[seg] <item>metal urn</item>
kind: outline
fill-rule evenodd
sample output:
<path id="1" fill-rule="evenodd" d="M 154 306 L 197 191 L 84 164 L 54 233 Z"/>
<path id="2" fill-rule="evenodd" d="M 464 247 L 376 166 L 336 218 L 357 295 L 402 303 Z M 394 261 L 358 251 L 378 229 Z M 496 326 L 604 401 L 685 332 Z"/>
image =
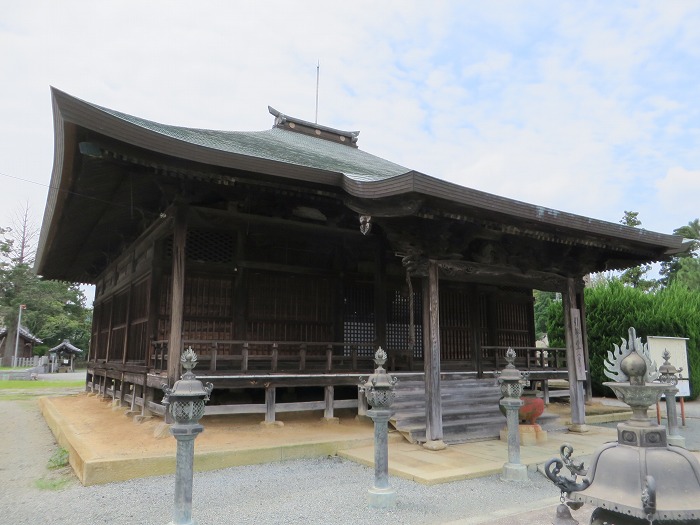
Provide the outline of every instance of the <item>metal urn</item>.
<path id="1" fill-rule="evenodd" d="M 617 397 L 631 407 L 633 414 L 630 420 L 617 426 L 618 441 L 605 444 L 594 454 L 588 469 L 571 458 L 573 450 L 568 444 L 562 447 L 561 459 L 555 458 L 548 461 L 545 466 L 546 475 L 558 486 L 572 508 L 588 503 L 596 506 L 591 518 L 591 525 L 613 524 L 618 525 L 651 524 L 700 524 L 700 462 L 682 447 L 668 445 L 666 428 L 647 418 L 648 407 L 656 403 L 668 385 L 656 382 L 659 373 L 649 354 L 648 346 L 637 337 L 634 328 L 630 328 L 628 341 L 622 340 L 623 345 L 608 353 L 605 373 L 613 382 L 603 383 L 614 391 Z M 560 473 L 565 466 L 569 471 L 568 475 Z"/>
<path id="2" fill-rule="evenodd" d="M 174 501 L 173 520 L 169 525 L 194 525 L 192 518 L 192 493 L 194 450 L 194 439 L 205 429 L 198 422 L 204 414 L 205 404 L 209 399 L 213 387 L 212 383 L 203 384 L 196 377 L 192 370 L 197 363 L 196 353 L 190 347 L 181 355 L 181 362 L 185 372 L 179 380 L 170 388 L 165 384 L 161 385 L 165 395 L 162 402 L 173 418 L 175 422 L 170 428 L 170 432 L 177 439 L 176 468 L 176 477 Z"/>

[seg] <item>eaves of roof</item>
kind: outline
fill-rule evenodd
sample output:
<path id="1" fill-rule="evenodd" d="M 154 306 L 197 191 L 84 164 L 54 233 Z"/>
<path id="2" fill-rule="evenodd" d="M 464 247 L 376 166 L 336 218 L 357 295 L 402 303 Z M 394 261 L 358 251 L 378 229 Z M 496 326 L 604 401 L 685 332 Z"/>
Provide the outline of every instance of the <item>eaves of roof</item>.
<path id="1" fill-rule="evenodd" d="M 50 231 L 53 226 L 53 216 L 60 211 L 59 189 L 67 189 L 62 173 L 70 173 L 71 152 L 63 150 L 72 139 L 70 129 L 77 127 L 92 130 L 117 140 L 162 154 L 194 162 L 338 188 L 357 198 L 371 200 L 414 193 L 425 195 L 463 208 L 487 211 L 493 215 L 506 217 L 589 235 L 599 235 L 647 245 L 670 254 L 685 251 L 686 247 L 680 237 L 629 227 L 526 203 L 454 184 L 417 172 L 355 148 L 278 128 L 253 132 L 216 131 L 165 125 L 90 104 L 52 88 L 56 138 L 53 174 L 37 256 L 37 269 L 41 270 L 45 244 L 56 232 Z"/>
<path id="2" fill-rule="evenodd" d="M 64 341 L 57 346 L 50 349 L 49 352 L 54 353 L 60 351 L 68 352 L 78 354 L 84 352 L 78 348 L 66 341 Z"/>

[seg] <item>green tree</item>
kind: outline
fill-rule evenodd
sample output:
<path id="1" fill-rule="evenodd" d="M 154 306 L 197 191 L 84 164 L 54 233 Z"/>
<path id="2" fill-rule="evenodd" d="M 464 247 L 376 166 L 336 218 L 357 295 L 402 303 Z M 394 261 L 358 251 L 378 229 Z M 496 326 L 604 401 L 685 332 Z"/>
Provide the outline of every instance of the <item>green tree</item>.
<path id="1" fill-rule="evenodd" d="M 52 347 L 58 344 L 64 339 L 68 339 L 76 346 L 87 350 L 89 341 L 92 311 L 85 306 L 86 298 L 77 284 L 43 280 L 34 273 L 32 266 L 35 251 L 29 235 L 32 230 L 25 213 L 23 227 L 17 228 L 0 228 L 0 317 L 8 330 L 6 341 L 14 341 L 16 332 L 20 305 L 27 305 L 22 314 L 22 325 L 35 335 L 43 340 L 45 345 Z M 14 344 L 6 344 L 2 363 L 9 366 L 14 352 Z"/>
<path id="2" fill-rule="evenodd" d="M 621 276 L 620 279 L 623 283 L 632 287 L 647 291 L 656 287 L 658 283 L 654 280 L 649 280 L 644 278 L 651 268 L 651 264 L 646 264 L 627 269 Z M 642 223 L 638 216 L 640 212 L 626 211 L 625 209 L 623 217 L 620 221 L 621 224 L 632 227 L 639 227 Z"/>
<path id="3" fill-rule="evenodd" d="M 687 224 L 678 228 L 674 229 L 673 233 L 692 240 L 689 250 L 687 252 L 674 256 L 669 262 L 662 262 L 660 272 L 661 278 L 661 282 L 664 286 L 668 286 L 674 281 L 680 270 L 683 262 L 689 259 L 693 259 L 697 260 L 700 256 L 700 219 L 695 219 Z M 693 263 L 689 263 L 687 267 L 692 267 Z"/>
<path id="4" fill-rule="evenodd" d="M 620 337 L 627 338 L 628 327 L 635 326 L 638 335 L 644 339 L 650 335 L 688 338 L 687 344 L 689 369 L 691 384 L 691 399 L 700 395 L 700 289 L 691 289 L 677 282 L 652 294 L 626 285 L 619 279 L 610 279 L 594 287 L 586 288 L 584 294 L 588 342 L 593 390 L 598 394 L 610 395 L 610 390 L 602 385 L 607 379 L 604 374 L 604 361 L 608 351 L 613 351 L 613 344 L 620 344 Z M 564 346 L 563 309 L 560 304 L 552 303 L 547 310 L 548 335 L 552 347 Z"/>
<path id="5" fill-rule="evenodd" d="M 677 272 L 675 276 L 674 283 L 694 291 L 700 292 L 700 259 L 691 257 L 688 257 L 680 259 Z"/>
<path id="6" fill-rule="evenodd" d="M 548 310 L 551 304 L 557 301 L 557 296 L 556 292 L 549 292 L 537 290 L 533 290 L 534 302 L 534 314 L 536 339 L 541 339 L 547 334 L 548 330 L 547 331 Z M 560 301 L 557 303 L 561 309 L 561 303 Z"/>

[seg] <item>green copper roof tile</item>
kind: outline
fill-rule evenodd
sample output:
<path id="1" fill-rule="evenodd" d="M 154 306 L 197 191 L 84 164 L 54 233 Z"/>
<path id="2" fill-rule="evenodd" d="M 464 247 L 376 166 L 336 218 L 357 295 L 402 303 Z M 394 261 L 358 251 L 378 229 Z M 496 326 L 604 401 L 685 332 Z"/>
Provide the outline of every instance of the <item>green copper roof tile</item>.
<path id="1" fill-rule="evenodd" d="M 140 127 L 174 139 L 221 151 L 341 173 L 357 181 L 364 182 L 385 180 L 409 172 L 407 168 L 352 147 L 296 132 L 278 128 L 262 131 L 247 132 L 235 131 L 221 131 L 171 126 L 158 123 L 129 115 L 99 106 L 95 106 L 106 113 Z"/>

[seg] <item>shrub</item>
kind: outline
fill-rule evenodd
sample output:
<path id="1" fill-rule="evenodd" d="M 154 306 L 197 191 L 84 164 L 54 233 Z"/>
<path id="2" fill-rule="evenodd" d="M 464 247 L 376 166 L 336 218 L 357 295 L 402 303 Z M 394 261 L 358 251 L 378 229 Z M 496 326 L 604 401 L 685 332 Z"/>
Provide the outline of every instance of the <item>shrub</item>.
<path id="1" fill-rule="evenodd" d="M 593 393 L 600 395 L 609 395 L 610 391 L 601 384 L 609 379 L 604 374 L 604 361 L 608 351 L 613 351 L 613 344 L 621 344 L 621 338 L 627 339 L 628 327 L 634 327 L 644 342 L 648 336 L 688 337 L 687 346 L 689 370 L 683 372 L 683 377 L 690 377 L 691 399 L 697 398 L 700 393 L 700 292 L 689 290 L 681 286 L 671 286 L 654 293 L 646 293 L 638 289 L 626 286 L 618 280 L 614 279 L 584 290 L 584 296 Z M 561 303 L 552 303 L 547 310 L 547 323 L 550 346 L 565 346 L 563 319 L 563 309 Z"/>

